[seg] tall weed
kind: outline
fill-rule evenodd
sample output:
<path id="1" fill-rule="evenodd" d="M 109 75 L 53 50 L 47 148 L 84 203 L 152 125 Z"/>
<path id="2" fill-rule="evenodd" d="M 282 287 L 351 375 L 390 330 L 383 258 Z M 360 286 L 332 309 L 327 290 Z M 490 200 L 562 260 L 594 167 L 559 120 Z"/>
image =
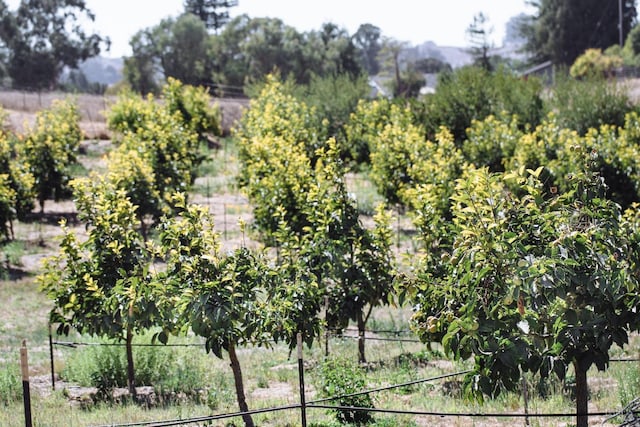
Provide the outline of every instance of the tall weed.
<path id="1" fill-rule="evenodd" d="M 22 393 L 20 374 L 18 366 L 13 364 L 5 366 L 0 365 L 0 405 L 6 406 L 21 399 Z"/>
<path id="2" fill-rule="evenodd" d="M 155 347 L 134 347 L 135 380 L 137 386 L 152 386 L 160 396 L 179 393 L 198 398 L 200 391 L 208 387 L 205 358 L 207 357 L 203 350 L 195 348 L 187 348 L 154 346 Z M 114 388 L 127 386 L 127 365 L 124 347 L 104 345 L 106 346 L 93 346 L 76 350 L 66 364 L 61 374 L 66 381 L 76 382 L 82 386 L 92 386 L 98 388 L 99 393 L 107 393 Z"/>

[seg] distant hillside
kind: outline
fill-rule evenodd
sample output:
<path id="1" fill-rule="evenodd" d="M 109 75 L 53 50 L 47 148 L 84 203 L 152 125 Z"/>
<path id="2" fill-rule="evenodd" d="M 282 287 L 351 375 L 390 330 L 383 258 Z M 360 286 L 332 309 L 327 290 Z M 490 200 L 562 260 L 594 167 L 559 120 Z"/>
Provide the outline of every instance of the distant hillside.
<path id="1" fill-rule="evenodd" d="M 458 68 L 471 63 L 472 61 L 471 55 L 467 52 L 467 48 L 444 46 L 439 46 L 430 40 L 426 42 L 409 49 L 407 53 L 410 57 L 416 60 L 424 58 L 435 58 L 450 64 L 454 68 Z"/>
<path id="2" fill-rule="evenodd" d="M 123 58 L 110 58 L 97 56 L 89 59 L 81 64 L 80 64 L 79 68 L 90 83 L 98 83 L 108 85 L 114 84 L 122 80 Z"/>

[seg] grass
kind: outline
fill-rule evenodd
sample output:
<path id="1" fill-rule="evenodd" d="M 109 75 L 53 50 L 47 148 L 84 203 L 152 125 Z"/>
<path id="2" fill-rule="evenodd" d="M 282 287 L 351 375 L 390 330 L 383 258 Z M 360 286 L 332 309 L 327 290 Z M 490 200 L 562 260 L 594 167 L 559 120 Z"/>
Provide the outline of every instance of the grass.
<path id="1" fill-rule="evenodd" d="M 159 349 L 177 354 L 176 359 L 186 356 L 206 368 L 207 382 L 210 386 L 207 401 L 200 404 L 187 401 L 180 404 L 147 409 L 131 404 L 115 405 L 99 404 L 85 410 L 68 401 L 60 390 L 45 398 L 34 392 L 34 410 L 36 425 L 89 425 L 183 418 L 236 411 L 233 381 L 226 359 L 220 360 L 198 348 L 182 348 Z M 370 363 L 366 371 L 367 388 L 372 388 L 442 375 L 467 369 L 468 364 L 443 360 L 440 348 L 429 353 L 421 343 L 371 341 L 367 342 L 367 357 Z M 522 412 L 522 398 L 520 394 L 507 393 L 494 400 L 486 400 L 483 405 L 465 400 L 461 396 L 457 378 L 429 382 L 376 393 L 373 397 L 375 408 L 461 413 L 487 413 Z M 272 348 L 243 348 L 240 353 L 250 409 L 298 403 L 297 358 L 285 346 L 277 345 Z M 638 367 L 630 363 L 612 364 L 610 372 L 599 373 L 592 369 L 589 377 L 592 388 L 592 403 L 600 410 L 621 408 L 619 390 L 625 390 L 627 396 L 637 395 Z M 521 422 L 520 419 L 492 419 L 488 417 L 478 420 L 467 417 L 444 418 L 421 416 L 375 414 L 376 426 L 428 425 L 454 425 L 465 426 L 480 422 L 484 425 L 508 425 Z M 19 329 L 36 348 L 30 351 L 33 374 L 46 375 L 47 367 L 46 331 L 41 322 L 32 322 L 35 317 L 46 319 L 46 310 L 41 310 L 41 314 L 10 328 L 13 336 Z M 318 398 L 322 380 L 320 366 L 325 358 L 323 342 L 304 350 L 307 401 Z M 9 294 L 15 295 L 9 306 L 23 307 L 10 316 L 18 319 L 44 300 L 34 287 L 25 284 L 11 288 L 4 281 L 2 299 Z M 573 404 L 566 395 L 558 394 L 543 398 L 532 392 L 528 410 L 533 413 L 573 412 Z M 380 308 L 374 313 L 375 326 L 385 330 L 395 329 L 409 313 L 407 309 Z M 257 424 L 270 426 L 299 425 L 299 412 L 292 410 L 254 416 Z M 335 338 L 330 341 L 330 356 L 357 361 L 357 341 L 346 338 Z M 70 366 L 75 357 L 90 358 L 91 353 L 80 355 L 86 349 L 57 348 L 56 365 L 59 372 Z M 0 426 L 23 426 L 22 420 L 13 420 L 12 414 L 21 413 L 20 401 L 0 406 Z M 320 409 L 308 409 L 309 425 L 326 426 L 335 425 L 333 413 Z M 19 339 L 12 339 L 13 351 L 3 354 L 15 368 L 15 358 L 11 360 L 10 352 L 15 355 Z M 557 425 L 558 420 L 537 419 L 532 425 Z M 29 306 L 23 304 L 30 299 L 36 300 Z"/>

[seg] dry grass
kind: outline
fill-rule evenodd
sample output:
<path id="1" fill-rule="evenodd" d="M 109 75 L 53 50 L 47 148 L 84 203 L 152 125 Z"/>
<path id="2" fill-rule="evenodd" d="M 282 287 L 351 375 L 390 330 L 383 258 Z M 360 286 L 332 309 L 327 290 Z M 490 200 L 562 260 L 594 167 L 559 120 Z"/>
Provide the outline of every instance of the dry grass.
<path id="1" fill-rule="evenodd" d="M 76 100 L 81 118 L 80 125 L 85 134 L 87 139 L 93 140 L 100 139 L 110 139 L 110 134 L 106 126 L 104 112 L 117 100 L 116 96 L 80 94 L 75 95 L 58 92 L 39 93 L 15 91 L 0 91 L 0 106 L 9 113 L 9 127 L 13 132 L 22 133 L 35 122 L 35 113 L 42 109 L 49 108 L 55 99 L 63 99 L 69 97 Z M 244 108 L 248 107 L 248 99 L 221 98 L 213 100 L 221 107 L 222 119 L 222 129 L 225 134 L 229 134 L 234 124 L 240 117 Z"/>

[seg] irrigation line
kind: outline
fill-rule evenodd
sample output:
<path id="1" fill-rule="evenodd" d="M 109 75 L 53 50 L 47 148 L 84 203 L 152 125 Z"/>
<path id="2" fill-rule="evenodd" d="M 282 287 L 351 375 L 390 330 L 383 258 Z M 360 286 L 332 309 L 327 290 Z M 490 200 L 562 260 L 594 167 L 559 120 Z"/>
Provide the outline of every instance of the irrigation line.
<path id="1" fill-rule="evenodd" d="M 64 346 L 74 348 L 81 346 L 126 346 L 126 343 L 95 343 L 79 342 L 75 342 L 53 341 L 52 344 L 55 345 Z M 142 344 L 144 343 L 136 344 L 135 343 L 131 345 L 134 347 L 202 347 L 206 344 Z"/>
<path id="2" fill-rule="evenodd" d="M 308 405 L 329 401 L 362 395 L 382 391 L 391 390 L 397 388 L 428 382 L 434 381 L 451 377 L 463 375 L 472 371 L 467 369 L 466 371 L 462 371 L 448 374 L 444 374 L 436 377 L 427 378 L 427 379 L 416 380 L 404 383 L 383 387 L 357 392 L 315 400 L 308 402 Z"/>
<path id="3" fill-rule="evenodd" d="M 408 334 L 414 332 L 410 330 L 379 330 L 365 329 L 365 332 L 374 333 L 384 333 L 396 335 Z M 358 329 L 353 327 L 346 327 L 348 328 L 344 328 L 344 330 L 349 331 L 358 331 Z"/>
<path id="4" fill-rule="evenodd" d="M 421 415 L 445 417 L 483 417 L 506 418 L 523 418 L 527 417 L 548 418 L 575 417 L 577 413 L 530 413 L 526 414 L 522 413 L 477 413 L 473 412 L 467 413 L 442 412 L 430 411 L 408 410 L 400 410 L 360 407 L 344 406 L 322 405 L 308 403 L 307 408 L 329 409 L 351 411 L 361 411 L 385 413 L 415 415 Z M 613 412 L 590 412 L 583 415 L 594 416 L 606 416 L 613 415 Z"/>
<path id="5" fill-rule="evenodd" d="M 274 412 L 286 410 L 299 409 L 301 405 L 299 403 L 290 405 L 252 410 L 244 412 L 239 412 L 197 417 L 192 418 L 168 420 L 164 421 L 152 421 L 131 423 L 119 424 L 112 424 L 93 426 L 94 427 L 132 427 L 136 426 L 157 427 L 164 427 L 182 425 L 222 419 L 240 417 L 244 415 L 251 415 L 269 412 Z"/>
<path id="6" fill-rule="evenodd" d="M 391 338 L 369 337 L 365 336 L 365 341 L 380 341 L 397 342 L 418 343 L 422 343 L 422 341 L 415 339 L 407 339 Z M 341 335 L 333 334 L 332 336 L 336 338 L 341 338 L 358 339 L 361 337 L 357 336 L 345 335 Z"/>

